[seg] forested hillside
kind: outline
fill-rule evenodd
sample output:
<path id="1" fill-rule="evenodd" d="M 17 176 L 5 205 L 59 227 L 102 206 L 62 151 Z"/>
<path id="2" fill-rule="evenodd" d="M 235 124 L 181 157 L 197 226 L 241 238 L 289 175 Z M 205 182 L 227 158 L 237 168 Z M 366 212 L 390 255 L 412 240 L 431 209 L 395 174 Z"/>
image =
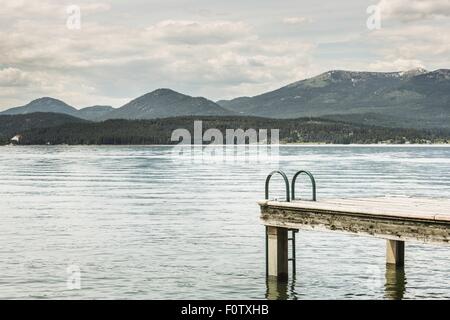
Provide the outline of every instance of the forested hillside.
<path id="1" fill-rule="evenodd" d="M 441 142 L 450 140 L 450 133 L 446 130 L 424 130 L 387 128 L 382 127 L 358 125 L 335 121 L 316 118 L 282 119 L 271 119 L 252 117 L 177 117 L 173 118 L 146 120 L 110 120 L 103 122 L 92 122 L 66 123 L 62 125 L 45 128 L 37 128 L 20 131 L 23 137 L 20 144 L 173 144 L 171 137 L 173 130 L 181 128 L 187 129 L 193 136 L 193 125 L 195 120 L 203 120 L 203 132 L 210 128 L 217 128 L 225 135 L 225 129 L 280 129 L 280 139 L 282 143 L 334 143 L 338 144 L 359 143 L 363 144 L 384 142 L 389 143 L 418 143 Z"/>

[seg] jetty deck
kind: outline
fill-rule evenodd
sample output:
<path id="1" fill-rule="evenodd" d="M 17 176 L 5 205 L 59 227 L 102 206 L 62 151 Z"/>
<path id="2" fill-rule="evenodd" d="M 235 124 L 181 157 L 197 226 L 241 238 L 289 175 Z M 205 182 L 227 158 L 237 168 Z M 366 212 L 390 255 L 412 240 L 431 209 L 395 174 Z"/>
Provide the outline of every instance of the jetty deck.
<path id="1" fill-rule="evenodd" d="M 287 278 L 288 274 L 288 264 L 289 260 L 288 253 L 288 241 L 293 239 L 288 236 L 288 231 L 305 230 L 330 231 L 382 238 L 387 240 L 386 257 L 386 262 L 401 267 L 404 263 L 405 241 L 448 245 L 450 240 L 450 199 L 415 198 L 403 197 L 383 197 L 375 198 L 325 199 L 318 201 L 303 201 L 299 200 L 285 201 L 263 200 L 258 202 L 261 210 L 261 221 L 266 227 L 266 260 L 268 276 Z"/>

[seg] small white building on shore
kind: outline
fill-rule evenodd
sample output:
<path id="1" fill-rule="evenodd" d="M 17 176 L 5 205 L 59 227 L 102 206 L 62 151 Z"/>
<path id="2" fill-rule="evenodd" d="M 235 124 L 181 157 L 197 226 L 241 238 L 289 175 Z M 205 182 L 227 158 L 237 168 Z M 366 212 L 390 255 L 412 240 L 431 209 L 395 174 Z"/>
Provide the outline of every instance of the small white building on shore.
<path id="1" fill-rule="evenodd" d="M 12 140 L 10 140 L 12 144 L 19 144 L 21 139 L 22 139 L 22 136 L 20 135 L 16 135 L 12 138 L 10 139 Z"/>

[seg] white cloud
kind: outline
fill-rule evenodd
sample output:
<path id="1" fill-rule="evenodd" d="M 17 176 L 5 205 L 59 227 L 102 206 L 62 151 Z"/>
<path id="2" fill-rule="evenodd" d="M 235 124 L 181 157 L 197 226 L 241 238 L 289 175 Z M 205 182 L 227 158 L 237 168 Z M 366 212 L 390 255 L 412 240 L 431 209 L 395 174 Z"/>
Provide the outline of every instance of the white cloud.
<path id="1" fill-rule="evenodd" d="M 107 3 L 100 3 L 90 2 L 92 3 L 88 3 L 80 5 L 80 7 L 82 11 L 82 13 L 92 13 L 103 12 L 111 10 L 111 5 Z"/>
<path id="2" fill-rule="evenodd" d="M 7 67 L 9 68 L 0 69 L 0 87 L 14 87 L 18 86 L 18 87 L 27 85 L 29 82 L 29 80 L 26 74 L 20 70 L 16 68 Z"/>
<path id="3" fill-rule="evenodd" d="M 207 44 L 221 44 L 246 37 L 250 37 L 250 27 L 242 22 L 219 21 L 201 22 L 197 21 L 171 20 L 164 20 L 146 29 L 152 36 L 164 41 L 171 43 L 198 45 Z"/>
<path id="4" fill-rule="evenodd" d="M 369 35 L 376 44 L 381 42 L 385 45 L 378 49 L 386 55 L 388 53 L 392 56 L 397 58 L 416 59 L 421 56 L 436 60 L 444 59 L 449 62 L 448 58 L 450 55 L 450 33 L 448 33 L 449 26 L 445 25 L 400 25 L 395 27 L 383 28 Z"/>
<path id="5" fill-rule="evenodd" d="M 245 87 L 247 91 L 240 94 L 255 93 L 248 90 L 253 84 L 254 88 L 272 89 L 281 84 L 298 79 L 304 72 L 304 67 L 309 68 L 309 58 L 315 47 L 312 43 L 294 42 L 276 40 L 261 40 L 248 24 L 238 21 L 222 21 L 163 20 L 145 28 L 137 28 L 129 26 L 105 25 L 84 23 L 81 32 L 72 32 L 66 29 L 64 24 L 56 25 L 52 22 L 41 22 L 36 25 L 34 21 L 22 20 L 9 30 L 0 30 L 0 65 L 6 65 L 11 68 L 29 70 L 29 77 L 34 77 L 33 88 L 41 95 L 56 96 L 76 106 L 95 103 L 106 104 L 104 100 L 94 102 L 94 97 L 106 97 L 112 92 L 117 97 L 111 97 L 107 100 L 122 101 L 123 96 L 134 96 L 161 87 L 169 87 L 196 95 L 204 95 L 211 98 L 230 98 L 239 93 L 236 88 Z M 19 75 L 13 82 L 11 74 L 9 83 L 18 83 Z"/>
<path id="6" fill-rule="evenodd" d="M 183 0 L 181 6 L 179 1 L 138 1 L 100 0 L 92 2 L 85 0 L 3 0 L 0 9 L 0 108 L 10 107 L 41 96 L 55 96 L 75 106 L 94 104 L 112 104 L 118 107 L 128 99 L 160 87 L 168 87 L 188 94 L 205 96 L 212 99 L 231 98 L 243 95 L 254 95 L 332 69 L 367 69 L 388 71 L 423 66 L 429 69 L 449 66 L 450 42 L 448 11 L 446 5 L 450 0 L 422 1 L 407 1 L 393 0 L 380 2 L 394 23 L 383 24 L 382 29 L 361 35 L 365 20 L 364 10 L 360 11 L 359 0 L 349 0 L 345 5 L 328 2 L 321 4 L 321 10 L 295 2 L 288 8 L 273 2 L 262 5 L 255 0 L 240 2 L 224 2 L 209 0 Z M 78 32 L 66 29 L 66 7 L 71 4 L 80 5 L 82 12 L 82 28 Z M 297 27 L 314 21 L 322 23 L 308 25 L 308 34 Z M 395 23 L 414 19 L 423 19 L 415 23 Z M 206 14 L 198 15 L 200 8 Z"/>
<path id="7" fill-rule="evenodd" d="M 373 71 L 385 72 L 390 71 L 404 71 L 419 68 L 425 68 L 424 64 L 420 60 L 412 59 L 403 59 L 388 59 L 374 62 L 369 64 L 368 70 Z"/>
<path id="8" fill-rule="evenodd" d="M 5 15 L 9 14 L 15 16 L 15 17 L 28 15 L 29 14 L 42 14 L 52 12 L 54 13 L 54 9 L 58 7 L 56 3 L 54 2 L 43 0 L 44 1 L 22 0 L 2 0 L 2 4 L 0 8 L 0 14 Z"/>
<path id="9" fill-rule="evenodd" d="M 397 19 L 404 21 L 412 21 L 425 19 L 439 17 L 450 17 L 450 0 L 381 0 L 378 4 L 381 11 L 382 18 Z"/>
<path id="10" fill-rule="evenodd" d="M 312 22 L 312 20 L 311 18 L 299 16 L 300 17 L 287 17 L 282 20 L 284 24 L 293 25 L 298 25 Z"/>
<path id="11" fill-rule="evenodd" d="M 84 0 L 71 1 L 41 0 L 38 1 L 34 0 L 2 0 L 0 8 L 0 15 L 2 18 L 13 19 L 38 19 L 47 18 L 59 19 L 66 14 L 66 8 L 70 5 L 76 5 L 80 7 L 83 14 L 89 14 L 107 11 L 111 9 L 111 5 L 104 2 L 95 2 Z"/>

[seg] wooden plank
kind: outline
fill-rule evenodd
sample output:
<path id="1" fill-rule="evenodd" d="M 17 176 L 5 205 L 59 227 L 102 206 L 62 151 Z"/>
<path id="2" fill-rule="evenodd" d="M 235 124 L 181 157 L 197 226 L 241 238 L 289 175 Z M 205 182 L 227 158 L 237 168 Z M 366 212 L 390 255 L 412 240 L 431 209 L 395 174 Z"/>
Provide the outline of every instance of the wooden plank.
<path id="1" fill-rule="evenodd" d="M 418 205 L 433 205 L 433 206 L 449 208 L 450 206 L 450 200 L 437 198 L 433 199 L 427 198 L 420 198 L 398 197 L 379 197 L 375 198 L 342 198 L 336 199 L 330 198 L 322 199 L 318 202 L 333 203 L 353 203 L 357 204 L 362 202 L 369 203 L 381 203 L 393 205 L 409 205 L 413 206 Z"/>
<path id="2" fill-rule="evenodd" d="M 373 202 L 369 205 L 360 200 L 356 201 L 345 200 L 347 204 L 343 204 L 339 199 L 331 199 L 317 202 L 305 201 L 286 202 L 268 201 L 260 201 L 262 222 L 267 226 L 286 228 L 312 230 L 328 230 L 352 234 L 359 234 L 400 241 L 416 241 L 428 243 L 449 244 L 450 238 L 450 206 L 446 212 L 441 206 L 438 215 L 435 207 L 429 205 L 435 202 L 430 200 L 424 205 L 425 201 L 414 200 L 413 202 L 421 206 L 398 207 L 398 203 L 392 198 L 387 206 L 384 202 Z M 393 203 L 397 205 L 393 210 L 388 207 Z"/>
<path id="3" fill-rule="evenodd" d="M 384 204 L 350 203 L 343 203 L 331 202 L 329 203 L 321 203 L 313 206 L 310 208 L 326 208 L 329 210 L 333 210 L 347 212 L 352 212 L 365 213 L 379 215 L 393 215 L 408 216 L 415 217 L 420 216 L 426 219 L 433 219 L 435 214 L 421 208 L 409 206 L 396 206 L 389 203 Z M 444 209 L 439 212 L 446 212 Z"/>
<path id="4" fill-rule="evenodd" d="M 393 203 L 408 203 L 429 204 L 433 204 L 438 205 L 442 204 L 449 208 L 450 204 L 450 199 L 444 198 L 424 198 L 416 197 L 396 196 L 392 196 L 388 197 L 384 197 L 368 198 L 364 197 L 352 198 L 334 199 L 337 200 L 345 200 L 364 201 L 383 202 L 387 201 Z"/>
<path id="5" fill-rule="evenodd" d="M 450 217 L 450 202 L 445 199 L 446 201 L 440 199 L 421 201 L 423 199 L 413 199 L 409 203 L 405 203 L 406 199 L 386 198 L 378 198 L 374 199 L 327 199 L 316 202 L 308 201 L 281 202 L 265 200 L 258 203 L 262 206 L 267 205 L 274 206 L 298 208 L 332 212 L 336 214 L 343 213 L 366 214 L 370 215 L 396 217 L 404 219 L 414 219 L 447 221 Z"/>
<path id="6" fill-rule="evenodd" d="M 343 200 L 345 201 L 324 201 L 316 206 L 328 205 L 344 211 L 356 211 L 374 214 L 387 214 L 416 217 L 422 217 L 425 219 L 434 219 L 434 215 L 449 215 L 450 210 L 450 206 L 448 207 L 422 203 L 402 204 L 391 202 L 374 202 Z"/>
<path id="7" fill-rule="evenodd" d="M 445 211 L 450 209 L 450 202 L 446 199 L 423 199 L 405 198 L 402 197 L 398 198 L 365 198 L 343 199 L 338 199 L 324 200 L 324 202 L 331 203 L 352 205 L 371 204 L 376 205 L 383 204 L 387 206 L 398 208 L 416 208 L 420 209 L 425 207 L 429 209 L 431 207 L 437 210 L 443 210 Z"/>
<path id="8" fill-rule="evenodd" d="M 376 202 L 375 200 L 370 201 L 368 200 L 364 200 L 353 202 L 346 202 L 348 205 L 352 204 L 356 206 L 360 206 L 364 203 L 372 205 L 378 209 L 380 209 L 384 206 L 392 211 L 404 212 L 408 211 L 415 214 L 427 215 L 434 215 L 438 214 L 445 215 L 450 215 L 450 204 L 449 202 L 438 199 L 431 201 L 428 199 L 416 200 L 418 199 L 410 199 L 409 201 L 405 199 L 401 199 L 400 201 L 396 199 L 388 199 L 390 200 L 380 201 Z"/>
<path id="9" fill-rule="evenodd" d="M 440 210 L 446 212 L 450 209 L 450 203 L 439 199 L 432 201 L 421 201 L 410 199 L 412 200 L 402 199 L 404 198 L 397 199 L 393 198 L 369 199 L 361 199 L 357 198 L 355 199 L 326 199 L 317 203 L 324 203 L 340 205 L 364 206 L 385 207 L 400 209 L 413 209 L 418 210 L 426 208 L 427 209 L 433 208 L 435 210 Z"/>
<path id="10" fill-rule="evenodd" d="M 311 202 L 307 203 L 301 202 L 303 203 L 295 202 L 290 203 L 280 202 L 268 202 L 264 204 L 260 203 L 262 205 L 275 206 L 289 208 L 308 209 L 318 211 L 331 213 L 336 214 L 344 213 L 365 214 L 369 215 L 382 216 L 417 219 L 432 220 L 434 221 L 434 214 L 428 213 L 423 214 L 417 213 L 413 213 L 409 210 L 387 210 L 386 208 L 378 207 L 339 205 L 332 203 L 325 203 L 315 204 Z"/>
<path id="11" fill-rule="evenodd" d="M 436 215 L 435 218 L 436 221 L 446 222 L 450 223 L 450 216 L 448 215 Z"/>

